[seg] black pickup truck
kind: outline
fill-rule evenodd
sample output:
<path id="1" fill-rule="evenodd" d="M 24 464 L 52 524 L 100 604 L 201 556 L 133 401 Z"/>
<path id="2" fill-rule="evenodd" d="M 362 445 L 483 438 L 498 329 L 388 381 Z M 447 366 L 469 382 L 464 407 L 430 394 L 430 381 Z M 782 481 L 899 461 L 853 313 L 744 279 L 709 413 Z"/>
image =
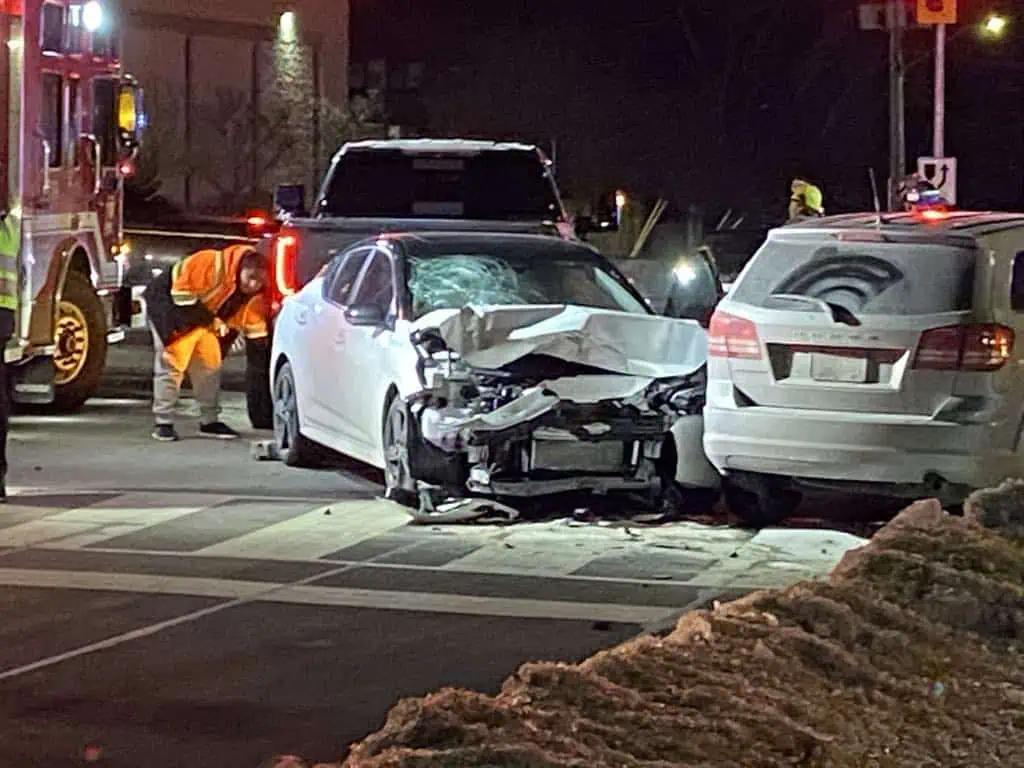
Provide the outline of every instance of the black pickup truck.
<path id="1" fill-rule="evenodd" d="M 267 241 L 272 272 L 269 289 L 272 318 L 278 312 L 283 301 L 313 278 L 334 255 L 360 240 L 380 234 L 416 231 L 469 231 L 543 233 L 570 239 L 575 236 L 555 183 L 550 162 L 538 148 L 527 144 L 461 140 L 416 139 L 353 142 L 345 145 L 335 154 L 310 211 L 304 208 L 305 191 L 299 186 L 279 187 L 274 202 L 283 223 L 275 236 Z M 273 414 L 269 383 L 269 350 L 250 344 L 247 363 L 247 400 L 250 419 L 255 428 L 272 428 Z"/>

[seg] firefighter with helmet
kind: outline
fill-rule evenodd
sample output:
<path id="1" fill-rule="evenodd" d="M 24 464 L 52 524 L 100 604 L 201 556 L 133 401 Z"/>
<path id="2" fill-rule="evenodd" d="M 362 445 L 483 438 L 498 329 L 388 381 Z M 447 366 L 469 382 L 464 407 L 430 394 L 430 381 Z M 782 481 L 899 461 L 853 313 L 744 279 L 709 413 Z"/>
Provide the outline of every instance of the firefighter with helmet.
<path id="1" fill-rule="evenodd" d="M 15 211 L 2 212 L 0 224 L 0 503 L 6 503 L 6 492 L 7 458 L 6 453 L 10 408 L 10 387 L 8 379 L 8 371 L 4 351 L 15 333 L 18 304 L 18 261 L 20 246 L 20 218 Z"/>
<path id="2" fill-rule="evenodd" d="M 177 441 L 179 437 L 174 425 L 174 415 L 183 379 L 187 371 L 200 409 L 199 436 L 222 439 L 236 439 L 240 434 L 219 420 L 219 401 L 224 339 L 239 333 L 252 343 L 266 344 L 268 337 L 268 315 L 263 294 L 268 274 L 265 256 L 245 244 L 219 250 L 201 250 L 189 256 L 155 278 L 144 293 L 154 344 L 154 439 L 164 442 Z"/>
<path id="3" fill-rule="evenodd" d="M 789 221 L 797 221 L 807 218 L 824 216 L 825 212 L 823 205 L 823 194 L 820 188 L 802 177 L 795 177 L 791 183 L 791 193 L 789 205 Z"/>

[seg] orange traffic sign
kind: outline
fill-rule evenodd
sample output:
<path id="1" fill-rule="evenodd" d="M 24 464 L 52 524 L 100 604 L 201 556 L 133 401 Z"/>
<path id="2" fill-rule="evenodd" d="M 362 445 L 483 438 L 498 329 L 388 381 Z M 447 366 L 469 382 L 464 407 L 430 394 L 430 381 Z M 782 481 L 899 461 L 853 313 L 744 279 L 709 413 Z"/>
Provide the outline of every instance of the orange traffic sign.
<path id="1" fill-rule="evenodd" d="M 917 0 L 917 22 L 921 25 L 955 24 L 958 19 L 957 0 Z"/>

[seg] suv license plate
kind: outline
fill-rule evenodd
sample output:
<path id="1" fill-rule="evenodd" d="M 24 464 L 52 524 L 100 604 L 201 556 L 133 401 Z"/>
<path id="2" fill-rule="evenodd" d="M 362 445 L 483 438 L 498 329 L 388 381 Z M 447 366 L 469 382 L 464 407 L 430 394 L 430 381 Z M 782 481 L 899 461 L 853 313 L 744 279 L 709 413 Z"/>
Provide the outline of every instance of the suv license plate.
<path id="1" fill-rule="evenodd" d="M 822 354 L 813 354 L 811 362 L 811 374 L 814 381 L 847 383 L 867 383 L 868 363 L 867 358 Z"/>

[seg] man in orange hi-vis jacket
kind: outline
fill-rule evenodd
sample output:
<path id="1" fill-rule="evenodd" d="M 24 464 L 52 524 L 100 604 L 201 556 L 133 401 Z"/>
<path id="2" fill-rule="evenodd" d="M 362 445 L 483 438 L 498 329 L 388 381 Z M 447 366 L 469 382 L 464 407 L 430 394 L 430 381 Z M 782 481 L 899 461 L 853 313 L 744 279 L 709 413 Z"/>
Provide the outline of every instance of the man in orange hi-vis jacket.
<path id="1" fill-rule="evenodd" d="M 219 420 L 219 400 L 222 360 L 221 339 L 232 333 L 240 333 L 251 343 L 268 343 L 267 312 L 263 292 L 267 282 L 266 258 L 249 246 L 239 245 L 220 250 L 205 250 L 194 253 L 154 279 L 144 294 L 155 347 L 154 378 L 154 439 L 166 442 L 179 440 L 179 436 L 174 426 L 174 416 L 182 382 L 187 371 L 200 409 L 199 436 L 233 440 L 239 436 L 236 431 Z"/>

